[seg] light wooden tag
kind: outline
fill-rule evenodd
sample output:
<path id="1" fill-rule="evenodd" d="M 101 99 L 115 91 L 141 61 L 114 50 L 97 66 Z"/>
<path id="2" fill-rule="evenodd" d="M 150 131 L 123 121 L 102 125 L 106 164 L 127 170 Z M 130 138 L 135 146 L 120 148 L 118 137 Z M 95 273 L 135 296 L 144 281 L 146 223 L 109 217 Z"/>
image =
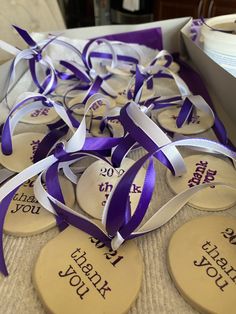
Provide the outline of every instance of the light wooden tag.
<path id="1" fill-rule="evenodd" d="M 178 229 L 173 235 L 169 244 L 168 253 L 168 266 L 170 274 L 182 296 L 195 308 L 201 313 L 215 313 L 220 314 L 235 313 L 236 272 L 236 219 L 231 216 L 205 216 L 188 222 Z"/>
<path id="2" fill-rule="evenodd" d="M 87 114 L 87 116 L 91 116 L 89 115 L 96 116 L 103 116 L 106 110 L 106 105 L 103 101 L 99 100 L 91 106 L 91 108 Z M 75 105 L 78 104 L 82 103 L 82 102 L 85 97 L 87 93 L 82 92 L 82 93 L 78 95 L 69 101 L 68 106 L 70 108 Z M 84 107 L 83 106 L 80 108 L 76 108 L 72 110 L 77 114 L 82 115 L 84 115 Z M 111 108 L 115 106 L 115 101 L 111 98 L 109 98 L 109 107 Z"/>
<path id="3" fill-rule="evenodd" d="M 0 163 L 5 167 L 12 171 L 19 172 L 23 170 L 29 166 L 33 163 L 33 157 L 36 150 L 39 144 L 44 137 L 45 135 L 46 134 L 29 132 L 30 133 L 23 133 L 15 135 L 12 138 L 12 143 L 13 151 L 11 155 L 3 155 L 2 151 L 0 149 Z"/>
<path id="4" fill-rule="evenodd" d="M 90 131 L 92 135 L 92 136 L 97 137 L 110 137 L 111 135 L 107 128 L 105 128 L 103 132 L 101 132 L 99 127 L 101 122 L 101 121 L 96 119 L 92 119 L 91 123 L 91 127 Z"/>
<path id="5" fill-rule="evenodd" d="M 200 110 L 196 110 L 196 117 L 193 117 L 191 122 L 188 124 L 189 123 L 184 123 L 182 127 L 178 128 L 176 125 L 176 120 L 178 116 L 180 109 L 180 107 L 175 106 L 177 107 L 165 109 L 156 114 L 157 121 L 159 122 L 162 127 L 169 131 L 187 135 L 201 133 L 207 130 L 213 126 L 214 122 L 214 118 L 210 116 L 206 113 Z"/>
<path id="6" fill-rule="evenodd" d="M 55 95 L 59 97 L 64 97 L 65 95 L 70 96 L 68 97 L 73 97 L 73 93 L 75 95 L 79 94 L 77 90 L 73 90 L 71 91 L 72 88 L 75 87 L 75 82 L 68 80 L 70 81 L 64 80 L 60 80 L 56 88 L 53 92 L 52 94 L 55 96 Z M 66 93 L 69 91 L 70 91 L 69 95 Z"/>
<path id="7" fill-rule="evenodd" d="M 111 120 L 108 120 L 108 124 L 111 129 L 112 135 L 106 127 L 103 132 L 101 132 L 99 127 L 101 122 L 100 120 L 92 119 L 91 134 L 96 137 L 112 137 L 110 136 L 117 137 L 123 137 L 124 133 L 124 129 L 122 125 L 119 121 L 119 120 L 115 118 Z"/>
<path id="8" fill-rule="evenodd" d="M 33 124 L 46 124 L 51 122 L 57 119 L 58 117 L 58 115 L 54 108 L 50 107 L 44 107 L 46 108 L 39 109 L 32 112 L 24 116 L 21 120 L 21 122 Z"/>
<path id="9" fill-rule="evenodd" d="M 108 65 L 106 67 L 107 71 L 108 71 L 113 74 L 120 76 L 129 77 L 133 76 L 132 75 L 130 72 L 126 72 L 123 70 L 116 67 L 112 67 Z"/>
<path id="10" fill-rule="evenodd" d="M 118 104 L 124 105 L 130 101 L 127 97 L 127 91 L 128 90 L 124 89 L 119 92 L 117 98 L 115 99 Z M 155 93 L 156 92 L 152 89 L 148 90 L 146 86 L 143 88 L 142 95 L 140 101 L 144 101 L 152 97 L 154 97 Z"/>
<path id="11" fill-rule="evenodd" d="M 74 314 L 80 313 L 85 314 L 95 313 L 100 314 L 117 314 L 126 313 L 136 298 L 140 289 L 142 278 L 142 259 L 139 250 L 133 241 L 129 241 L 120 247 L 118 251 L 113 251 L 104 246 L 101 242 L 76 228 L 70 226 L 47 244 L 42 250 L 36 263 L 33 275 L 33 282 L 46 309 L 50 313 L 63 314 L 67 313 Z"/>
<path id="12" fill-rule="evenodd" d="M 124 135 L 124 130 L 123 126 L 118 119 L 115 118 L 111 120 L 108 120 L 108 123 L 112 129 L 113 135 L 115 137 L 123 137 Z"/>
<path id="13" fill-rule="evenodd" d="M 174 177 L 168 170 L 167 175 L 167 182 L 172 191 L 177 194 L 188 188 L 205 183 L 212 183 L 212 186 L 202 190 L 194 195 L 189 202 L 190 205 L 201 210 L 214 211 L 227 209 L 233 206 L 236 202 L 236 196 L 234 191 L 220 186 L 214 186 L 214 182 L 220 182 L 236 185 L 236 172 L 233 166 L 228 162 L 219 158 L 204 154 L 200 155 L 194 155 L 184 158 L 187 170 L 185 174 L 180 177 Z"/>
<path id="14" fill-rule="evenodd" d="M 79 206 L 86 212 L 92 216 L 101 220 L 104 207 L 107 199 L 114 186 L 118 181 L 123 174 L 134 164 L 134 161 L 128 158 L 125 158 L 120 168 L 115 169 L 105 162 L 100 160 L 93 163 L 88 167 L 82 175 L 78 182 L 76 190 L 76 195 Z M 145 175 L 145 171 L 143 167 L 136 177 L 132 185 L 130 195 L 131 208 L 131 212 L 135 209 L 138 203 L 142 190 L 143 183 Z"/>
<path id="15" fill-rule="evenodd" d="M 27 236 L 40 233 L 49 229 L 56 225 L 56 220 L 54 215 L 47 210 L 43 208 L 37 200 L 34 195 L 33 187 L 35 179 L 30 179 L 22 186 L 18 190 L 10 204 L 5 220 L 4 225 L 4 231 L 9 234 L 20 236 Z M 70 181 L 63 177 L 60 177 L 60 181 L 62 190 L 66 205 L 72 207 L 75 201 L 75 198 L 73 186 Z"/>

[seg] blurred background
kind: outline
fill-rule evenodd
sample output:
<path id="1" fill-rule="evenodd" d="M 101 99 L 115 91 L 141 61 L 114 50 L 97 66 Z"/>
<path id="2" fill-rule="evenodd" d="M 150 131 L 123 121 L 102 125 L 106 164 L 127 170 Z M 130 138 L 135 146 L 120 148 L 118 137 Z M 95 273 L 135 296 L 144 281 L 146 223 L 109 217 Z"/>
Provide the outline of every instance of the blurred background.
<path id="1" fill-rule="evenodd" d="M 236 0 L 0 0 L 1 7 L 0 14 L 0 21 L 1 25 L 0 32 L 0 39 L 20 48 L 26 47 L 24 43 L 12 26 L 16 25 L 27 30 L 29 33 L 36 32 L 60 31 L 66 28 L 72 28 L 99 25 L 116 24 L 135 24 L 167 19 L 181 17 L 191 16 L 196 19 L 201 16 L 206 17 L 210 17 L 232 13 L 236 13 Z M 0 64 L 12 56 L 0 49 Z"/>
<path id="2" fill-rule="evenodd" d="M 63 15 L 67 27 L 70 28 L 94 25 L 117 24 L 130 24 L 143 23 L 153 21 L 187 16 L 191 16 L 197 18 L 201 16 L 206 17 L 210 17 L 232 13 L 236 13 L 236 0 L 155 0 L 85 0 L 58 0 L 59 5 Z"/>

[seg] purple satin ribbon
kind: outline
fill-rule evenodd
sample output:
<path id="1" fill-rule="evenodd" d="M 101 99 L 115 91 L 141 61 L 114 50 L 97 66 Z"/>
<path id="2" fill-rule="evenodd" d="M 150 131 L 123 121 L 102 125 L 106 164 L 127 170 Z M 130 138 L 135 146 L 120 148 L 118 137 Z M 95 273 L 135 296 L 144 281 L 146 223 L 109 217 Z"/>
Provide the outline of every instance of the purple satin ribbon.
<path id="1" fill-rule="evenodd" d="M 155 27 L 157 28 L 153 28 L 142 30 L 127 32 L 107 35 L 100 37 L 96 37 L 99 38 L 105 38 L 112 41 L 119 41 L 130 44 L 131 43 L 137 44 L 144 45 L 147 47 L 154 49 L 162 50 L 163 48 L 163 43 L 162 32 L 161 27 Z"/>
<path id="2" fill-rule="evenodd" d="M 27 31 L 15 25 L 13 25 L 13 26 L 18 33 L 31 48 L 35 48 L 35 49 L 37 48 L 37 44 L 29 34 Z"/>
<path id="3" fill-rule="evenodd" d="M 61 188 L 58 175 L 58 170 L 59 162 L 57 162 L 52 165 L 46 172 L 46 185 L 48 193 L 58 200 L 64 204 L 65 204 L 65 202 Z M 56 216 L 56 219 L 57 225 L 60 231 L 63 231 L 68 225 L 60 216 Z M 61 157 L 61 152 L 65 154 L 65 152 L 60 144 L 55 148 L 60 150 L 60 154 L 56 149 L 55 154 L 55 156 Z"/>
<path id="4" fill-rule="evenodd" d="M 38 47 L 37 43 L 36 43 L 26 30 L 20 28 L 16 26 L 14 26 L 14 27 L 18 33 L 27 44 L 28 44 L 32 51 L 32 56 L 29 60 L 29 67 L 33 81 L 38 88 L 40 93 L 44 92 L 52 76 L 54 77 L 53 83 L 51 88 L 48 92 L 47 94 L 48 94 L 54 90 L 55 90 L 56 86 L 57 86 L 56 75 L 54 76 L 51 74 L 49 75 L 49 79 L 44 81 L 44 83 L 42 86 L 39 82 L 36 71 L 36 65 L 42 58 L 42 52 L 47 45 L 44 45 L 42 48 Z M 49 42 L 51 43 L 57 37 L 53 37 Z M 48 70 L 50 73 L 54 70 L 49 68 L 45 69 Z"/>
<path id="5" fill-rule="evenodd" d="M 52 147 L 61 139 L 66 135 L 69 129 L 70 128 L 66 125 L 64 125 L 64 126 L 58 129 L 54 129 L 49 132 L 41 141 L 38 146 L 37 149 L 34 154 L 33 158 L 33 162 L 35 163 L 44 158 L 49 154 Z"/>
<path id="6" fill-rule="evenodd" d="M 88 77 L 89 75 L 89 73 L 87 73 L 88 76 L 85 75 L 80 69 L 73 64 L 69 62 L 62 60 L 61 59 L 60 64 L 69 70 L 74 74 L 76 78 L 86 83 L 91 83 L 91 79 Z"/>
<path id="7" fill-rule="evenodd" d="M 188 125 L 191 122 L 193 114 L 193 105 L 190 100 L 189 98 L 185 98 L 185 99 L 182 106 L 181 107 L 180 111 L 176 120 L 176 124 L 178 128 L 181 128 L 186 121 L 187 120 Z"/>
<path id="8" fill-rule="evenodd" d="M 111 157 L 112 163 L 115 167 L 120 167 L 122 160 L 127 154 L 134 145 L 135 145 L 136 141 L 130 134 L 126 134 L 122 139 L 119 144 L 119 145 L 116 146 Z"/>
<path id="9" fill-rule="evenodd" d="M 140 199 L 135 212 L 128 222 L 125 223 L 125 219 L 127 207 L 127 203 L 129 200 L 129 195 L 131 186 L 136 175 L 138 171 L 147 159 L 145 155 L 132 165 L 121 178 L 115 189 L 112 196 L 107 214 L 106 223 L 106 229 L 107 233 L 110 237 L 114 237 L 118 231 L 122 233 L 126 239 L 130 233 L 139 225 L 143 218 L 146 212 L 151 199 L 152 195 L 155 185 L 155 171 L 153 165 L 153 160 L 151 159 L 149 164 L 144 183 L 143 188 Z"/>
<path id="10" fill-rule="evenodd" d="M 194 41 L 198 46 L 199 44 L 199 39 L 201 31 L 201 28 L 203 24 L 201 20 L 202 19 L 197 19 L 193 20 L 190 28 L 190 32 L 192 41 Z"/>
<path id="11" fill-rule="evenodd" d="M 67 223 L 89 234 L 95 238 L 98 239 L 108 247 L 111 247 L 111 240 L 109 236 L 108 236 L 103 232 L 95 225 L 89 221 L 82 218 L 66 211 L 51 201 L 50 202 L 51 204 L 58 215 Z"/>
<path id="12" fill-rule="evenodd" d="M 43 105 L 44 105 L 47 107 L 51 107 L 53 106 L 53 102 L 45 96 L 43 95 L 39 95 L 41 96 L 33 96 L 26 99 L 20 102 L 12 109 L 10 113 L 11 113 L 6 120 L 3 127 L 2 134 L 2 140 L 1 144 L 2 152 L 4 155 L 11 155 L 12 153 L 12 141 L 10 127 L 10 119 L 12 114 L 13 114 L 22 106 L 27 103 L 37 101 L 41 101 Z"/>
<path id="13" fill-rule="evenodd" d="M 112 54 L 103 52 L 99 52 L 93 51 L 90 53 L 90 57 L 93 58 L 98 58 L 111 60 L 112 58 Z M 118 53 L 117 57 L 118 61 L 123 61 L 132 64 L 139 64 L 138 59 L 137 59 L 133 57 L 124 55 L 119 55 Z"/>
<path id="14" fill-rule="evenodd" d="M 223 124 L 214 109 L 214 105 L 206 88 L 205 85 L 202 80 L 198 73 L 196 72 L 187 64 L 180 58 L 179 54 L 174 54 L 173 56 L 175 61 L 180 65 L 180 69 L 179 73 L 180 77 L 184 80 L 193 94 L 197 95 L 201 95 L 209 105 L 213 111 L 215 116 L 215 122 L 212 128 L 213 128 L 214 131 L 220 143 L 224 144 L 230 148 L 235 150 L 235 148 L 229 140 L 227 136 L 227 133 L 225 128 Z"/>
<path id="15" fill-rule="evenodd" d="M 120 120 L 124 128 L 124 130 L 128 131 L 129 133 L 133 138 L 135 140 L 144 148 L 149 152 L 153 153 L 158 150 L 159 147 L 157 146 L 141 128 L 133 122 L 133 121 L 129 116 L 126 111 L 128 104 L 122 108 L 120 112 Z M 170 170 L 173 174 L 175 173 L 173 167 L 171 163 L 164 153 L 160 151 L 156 154 L 153 155 Z"/>

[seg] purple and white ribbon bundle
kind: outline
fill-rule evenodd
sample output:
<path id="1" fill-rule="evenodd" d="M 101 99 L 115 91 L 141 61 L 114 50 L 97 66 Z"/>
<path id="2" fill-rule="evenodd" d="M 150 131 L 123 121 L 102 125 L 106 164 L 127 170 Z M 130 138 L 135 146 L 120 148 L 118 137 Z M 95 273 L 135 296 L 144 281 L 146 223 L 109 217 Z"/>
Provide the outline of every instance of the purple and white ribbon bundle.
<path id="1" fill-rule="evenodd" d="M 14 154 L 12 140 L 15 128 L 24 116 L 31 112 L 45 108 L 53 108 L 59 118 L 48 126 L 48 131 L 38 148 L 34 157 L 35 163 L 14 176 L 0 187 L 0 271 L 7 276 L 7 269 L 4 258 L 2 239 L 4 219 L 9 205 L 17 190 L 27 180 L 37 175 L 34 187 L 35 196 L 41 205 L 56 216 L 58 225 L 61 230 L 70 224 L 86 232 L 114 249 L 118 249 L 124 241 L 143 235 L 160 227 L 170 220 L 188 201 L 197 192 L 208 187 L 210 183 L 198 185 L 177 195 L 156 211 L 156 213 L 144 223 L 143 222 L 152 198 L 158 175 L 154 167 L 154 160 L 160 162 L 176 176 L 180 176 L 186 171 L 184 160 L 178 149 L 179 146 L 187 147 L 206 152 L 225 156 L 236 162 L 236 153 L 229 141 L 224 127 L 213 108 L 205 87 L 196 73 L 180 60 L 178 56 L 174 56 L 162 49 L 161 29 L 154 29 L 131 33 L 114 35 L 87 41 L 80 47 L 73 44 L 59 36 L 50 35 L 49 38 L 37 42 L 24 30 L 14 27 L 28 45 L 27 49 L 22 51 L 0 41 L 0 47 L 15 55 L 11 66 L 5 95 L 7 100 L 17 69 L 17 64 L 23 60 L 27 61 L 30 75 L 35 88 L 33 92 L 25 91 L 13 105 L 2 129 L 2 154 L 7 155 Z M 75 167 L 80 167 L 80 161 L 86 157 L 92 157 L 106 162 L 113 168 L 119 167 L 122 161 L 131 150 L 138 147 L 143 148 L 145 155 L 135 162 L 119 180 L 110 194 L 103 210 L 102 226 L 89 217 L 66 206 L 59 181 L 59 174 L 63 173 L 72 183 L 77 184 L 79 179 L 74 171 Z M 196 110 L 202 110 L 215 119 L 213 130 L 220 142 L 216 142 L 203 138 L 190 138 L 182 137 L 176 141 L 149 118 L 152 111 L 177 105 L 181 106 L 176 123 L 178 128 L 191 121 L 192 116 L 196 114 Z M 92 137 L 86 120 L 94 107 L 101 103 L 104 109 L 102 115 L 93 114 L 91 120 L 99 120 L 101 130 L 108 127 L 110 119 L 117 119 L 123 129 L 123 133 L 120 137 L 110 136 Z M 137 173 L 146 164 L 146 173 L 139 201 L 133 213 L 131 213 L 129 198 L 130 190 Z M 179 91 L 177 95 L 159 95 L 155 93 L 155 84 L 162 79 L 173 80 Z M 51 47 L 61 47 L 71 53 L 71 59 L 64 60 L 59 56 L 58 61 L 50 57 Z M 180 66 L 180 70 L 177 74 L 172 68 L 174 59 Z M 221 182 L 214 182 L 214 185 L 222 185 L 231 190 L 236 188 Z M 121 103 L 117 104 L 116 100 L 125 89 Z M 76 97 L 80 99 L 70 107 L 70 100 Z M 7 176 L 2 173 L 1 183 Z M 144 37 L 145 32 L 150 35 Z M 146 89 L 147 96 L 143 96 Z"/>

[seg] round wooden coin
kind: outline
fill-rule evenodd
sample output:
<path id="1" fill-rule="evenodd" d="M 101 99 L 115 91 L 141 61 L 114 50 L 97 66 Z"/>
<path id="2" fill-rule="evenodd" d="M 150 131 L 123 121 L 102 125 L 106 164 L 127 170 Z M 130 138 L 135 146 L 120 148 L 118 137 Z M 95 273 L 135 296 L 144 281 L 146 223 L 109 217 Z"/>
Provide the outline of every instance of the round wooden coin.
<path id="1" fill-rule="evenodd" d="M 132 240 L 122 245 L 116 252 L 104 246 L 104 244 L 80 230 L 70 226 L 47 244 L 42 250 L 36 263 L 33 274 L 33 282 L 46 309 L 49 313 L 62 314 L 67 313 L 74 314 L 78 313 L 85 314 L 95 313 L 100 314 L 117 314 L 126 313 L 136 298 L 141 287 L 142 275 L 142 259 L 139 250 Z"/>
<path id="2" fill-rule="evenodd" d="M 39 144 L 44 137 L 45 135 L 46 134 L 29 132 L 30 133 L 23 133 L 15 135 L 12 138 L 12 143 L 13 151 L 11 155 L 4 155 L 0 149 L 0 163 L 5 167 L 15 172 L 19 172 L 23 170 L 29 166 L 33 163 L 33 157 L 36 150 Z"/>
<path id="3" fill-rule="evenodd" d="M 182 226 L 175 232 L 170 241 L 168 251 L 168 266 L 170 274 L 177 288 L 183 297 L 195 308 L 201 313 L 215 313 L 219 314 L 234 313 L 235 309 L 236 275 L 236 218 L 231 216 L 206 216 L 189 221 Z"/>
<path id="4" fill-rule="evenodd" d="M 114 186 L 118 181 L 123 174 L 134 164 L 134 161 L 128 158 L 123 160 L 120 168 L 112 168 L 109 164 L 104 161 L 99 160 L 91 164 L 85 171 L 82 175 L 77 184 L 76 193 L 77 201 L 80 207 L 86 212 L 90 215 L 101 220 L 102 216 L 104 207 L 107 199 Z M 131 212 L 135 209 L 138 203 L 142 189 L 144 179 L 145 175 L 145 171 L 143 167 L 139 172 L 134 181 L 131 187 L 130 194 Z"/>
<path id="5" fill-rule="evenodd" d="M 128 71 L 122 70 L 124 69 L 120 69 L 117 67 L 112 67 L 108 65 L 107 64 L 106 69 L 107 71 L 111 73 L 119 76 L 130 77 L 131 77 L 132 74 Z"/>
<path id="6" fill-rule="evenodd" d="M 54 215 L 44 208 L 41 205 L 37 200 L 34 195 L 34 191 L 33 189 L 35 178 L 28 180 L 25 184 L 20 187 L 17 192 L 14 196 L 9 206 L 5 220 L 4 225 L 4 231 L 9 234 L 20 236 L 27 236 L 37 234 L 47 230 L 55 226 L 56 224 L 56 220 Z M 75 201 L 74 188 L 70 181 L 63 177 L 59 177 L 61 187 L 65 202 L 67 206 L 72 207 Z"/>
<path id="7" fill-rule="evenodd" d="M 233 206 L 236 202 L 236 198 L 235 191 L 231 190 L 219 185 L 214 187 L 214 182 L 220 182 L 233 185 L 236 185 L 236 172 L 231 163 L 219 158 L 204 154 L 200 155 L 193 155 L 185 158 L 184 160 L 188 171 L 180 177 L 174 177 L 168 170 L 167 175 L 167 182 L 171 190 L 176 194 L 181 192 L 188 188 L 190 188 L 200 184 L 208 183 L 212 183 L 212 186 L 204 189 L 195 194 L 190 200 L 189 204 L 194 207 L 203 210 L 211 211 L 224 210 Z"/>
<path id="8" fill-rule="evenodd" d="M 124 89 L 119 92 L 118 91 L 118 95 L 115 100 L 117 101 L 115 102 L 121 105 L 124 105 L 130 101 L 128 98 L 127 94 L 127 90 L 125 89 Z M 156 92 L 152 89 L 148 89 L 145 87 L 144 86 L 142 93 L 142 95 L 140 101 L 144 101 L 152 97 L 154 97 L 155 93 Z"/>
<path id="9" fill-rule="evenodd" d="M 108 120 L 108 123 L 109 125 L 112 129 L 113 137 L 123 137 L 124 135 L 124 130 L 123 126 L 119 120 L 115 118 L 113 119 Z"/>
<path id="10" fill-rule="evenodd" d="M 91 123 L 91 127 L 90 132 L 92 135 L 92 136 L 97 137 L 110 137 L 111 135 L 108 129 L 106 127 L 101 133 L 100 126 L 101 121 L 96 119 L 92 119 Z"/>
<path id="11" fill-rule="evenodd" d="M 88 116 L 92 115 L 93 116 L 103 116 L 106 111 L 106 105 L 102 100 L 98 100 L 97 102 L 92 105 L 89 111 L 86 115 Z M 70 108 L 78 104 L 82 104 L 83 99 L 86 97 L 87 91 L 86 93 L 82 92 L 82 93 L 78 95 L 69 101 L 68 106 Z M 74 108 L 73 110 L 76 114 L 83 115 L 84 115 L 84 105 L 83 105 L 79 108 Z M 115 105 L 115 101 L 111 98 L 109 98 L 109 107 L 114 107 Z"/>
<path id="12" fill-rule="evenodd" d="M 176 106 L 177 107 L 165 109 L 159 112 L 156 117 L 158 122 L 163 128 L 172 132 L 174 132 L 186 135 L 196 134 L 201 133 L 207 130 L 213 126 L 214 122 L 214 118 L 208 114 L 203 111 L 199 110 L 197 110 L 196 114 L 197 115 L 192 117 L 192 119 L 190 123 L 184 123 L 182 127 L 178 128 L 176 124 L 176 120 L 178 116 L 180 109 L 180 107 Z"/>
<path id="13" fill-rule="evenodd" d="M 51 122 L 57 119 L 58 117 L 58 115 L 54 108 L 50 107 L 47 107 L 39 109 L 33 111 L 24 116 L 21 120 L 21 122 L 33 124 L 46 124 Z"/>

